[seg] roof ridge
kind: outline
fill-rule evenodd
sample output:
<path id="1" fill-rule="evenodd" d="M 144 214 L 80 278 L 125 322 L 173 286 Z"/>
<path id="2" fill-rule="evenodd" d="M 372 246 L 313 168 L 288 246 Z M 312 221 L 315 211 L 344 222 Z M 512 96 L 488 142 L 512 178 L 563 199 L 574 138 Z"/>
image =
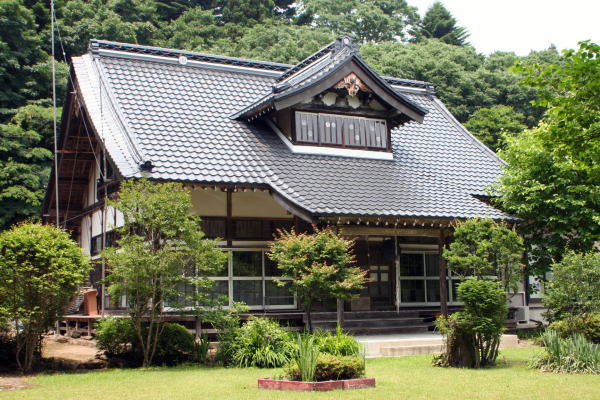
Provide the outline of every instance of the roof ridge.
<path id="1" fill-rule="evenodd" d="M 334 50 L 339 46 L 340 37 L 333 42 L 294 65 L 276 62 L 235 57 L 168 48 L 95 39 L 90 40 L 89 50 L 93 54 L 97 54 L 101 49 L 159 56 L 175 57 L 184 56 L 191 60 L 226 64 L 275 71 L 284 72 L 274 82 L 279 82 L 284 80 L 313 61 Z M 383 80 L 390 84 L 422 88 L 433 88 L 433 84 L 429 82 L 388 76 L 381 76 Z"/>
<path id="2" fill-rule="evenodd" d="M 300 70 L 326 54 L 332 51 L 336 43 L 335 41 L 314 53 L 310 55 L 295 65 L 285 72 L 279 77 L 276 80 L 276 82 L 280 82 L 286 79 Z"/>
<path id="3" fill-rule="evenodd" d="M 191 60 L 209 62 L 216 62 L 233 65 L 276 71 L 286 71 L 293 67 L 293 65 L 274 62 L 257 60 L 219 55 L 167 48 L 126 43 L 102 40 L 95 39 L 91 39 L 89 47 L 91 53 L 96 54 L 102 49 L 160 56 L 169 56 L 173 57 L 184 56 Z"/>

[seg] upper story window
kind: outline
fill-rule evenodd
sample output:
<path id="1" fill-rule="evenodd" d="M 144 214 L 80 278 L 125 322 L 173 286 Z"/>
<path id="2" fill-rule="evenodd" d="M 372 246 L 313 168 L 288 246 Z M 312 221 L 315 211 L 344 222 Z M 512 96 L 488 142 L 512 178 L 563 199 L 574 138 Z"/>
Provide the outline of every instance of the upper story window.
<path id="1" fill-rule="evenodd" d="M 295 111 L 295 142 L 301 144 L 310 144 L 356 148 L 378 150 L 385 150 L 389 149 L 388 131 L 386 121 L 382 119 L 360 117 L 330 114 L 320 113 L 315 113 Z"/>

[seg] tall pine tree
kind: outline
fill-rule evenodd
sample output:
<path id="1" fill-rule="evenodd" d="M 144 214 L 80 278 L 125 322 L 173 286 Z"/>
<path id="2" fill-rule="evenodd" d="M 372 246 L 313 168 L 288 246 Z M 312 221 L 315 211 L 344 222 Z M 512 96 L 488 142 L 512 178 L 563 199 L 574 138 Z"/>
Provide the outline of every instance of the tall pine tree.
<path id="1" fill-rule="evenodd" d="M 414 37 L 414 41 L 421 41 L 428 38 L 435 38 L 452 45 L 462 46 L 467 44 L 466 40 L 469 34 L 465 28 L 456 25 L 456 20 L 449 11 L 442 3 L 438 1 L 429 8 L 424 17 L 411 32 Z"/>

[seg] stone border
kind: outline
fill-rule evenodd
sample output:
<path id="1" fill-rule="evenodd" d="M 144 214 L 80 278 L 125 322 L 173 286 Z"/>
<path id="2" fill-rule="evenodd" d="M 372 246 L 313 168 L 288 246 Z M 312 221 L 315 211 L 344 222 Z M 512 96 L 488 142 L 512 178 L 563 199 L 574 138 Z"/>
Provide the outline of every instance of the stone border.
<path id="1" fill-rule="evenodd" d="M 265 378 L 263 379 L 258 379 L 258 389 L 277 390 L 302 391 L 327 391 L 344 389 L 358 389 L 371 387 L 375 387 L 375 378 L 363 378 L 343 380 L 329 381 L 310 382 L 270 379 Z"/>

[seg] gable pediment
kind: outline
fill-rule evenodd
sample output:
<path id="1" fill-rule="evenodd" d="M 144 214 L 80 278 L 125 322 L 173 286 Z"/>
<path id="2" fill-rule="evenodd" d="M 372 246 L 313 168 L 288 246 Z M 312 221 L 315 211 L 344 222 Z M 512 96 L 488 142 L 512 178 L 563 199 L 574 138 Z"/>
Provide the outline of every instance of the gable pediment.
<path id="1" fill-rule="evenodd" d="M 374 71 L 365 62 L 358 54 L 358 48 L 349 37 L 345 36 L 340 38 L 335 42 L 304 60 L 277 79 L 272 88 L 272 92 L 239 112 L 235 117 L 240 119 L 251 120 L 272 111 L 279 111 L 292 107 L 303 104 L 321 94 L 335 90 L 345 89 L 351 98 L 356 97 L 362 92 L 372 94 L 387 112 L 387 117 L 391 125 L 398 125 L 405 122 L 412 121 L 422 122 L 426 111 L 396 91 Z M 356 99 L 351 101 L 356 104 Z"/>

